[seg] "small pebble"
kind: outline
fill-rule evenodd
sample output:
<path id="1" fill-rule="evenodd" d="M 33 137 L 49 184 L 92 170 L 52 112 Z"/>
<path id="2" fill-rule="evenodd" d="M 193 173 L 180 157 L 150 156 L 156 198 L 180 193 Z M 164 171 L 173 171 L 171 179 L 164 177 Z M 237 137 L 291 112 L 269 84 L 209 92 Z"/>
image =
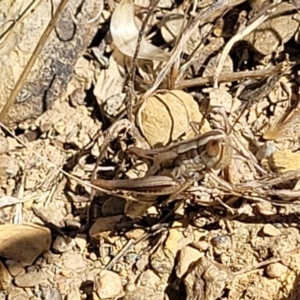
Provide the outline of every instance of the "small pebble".
<path id="1" fill-rule="evenodd" d="M 30 297 L 23 289 L 19 288 L 14 288 L 11 292 L 10 290 L 7 300 L 29 300 L 29 296 Z"/>
<path id="2" fill-rule="evenodd" d="M 77 234 L 74 240 L 75 240 L 76 245 L 78 246 L 81 252 L 85 250 L 87 243 L 87 235 L 85 234 Z"/>
<path id="3" fill-rule="evenodd" d="M 73 273 L 71 270 L 66 269 L 62 269 L 60 273 L 61 275 L 68 278 L 72 277 Z"/>
<path id="4" fill-rule="evenodd" d="M 197 241 L 192 243 L 194 247 L 200 250 L 205 251 L 209 248 L 209 243 L 205 241 Z"/>
<path id="5" fill-rule="evenodd" d="M 86 95 L 85 91 L 81 88 L 77 88 L 71 93 L 69 97 L 70 101 L 70 104 L 74 107 L 76 107 L 82 105 L 84 102 L 84 98 L 85 100 Z"/>
<path id="6" fill-rule="evenodd" d="M 74 219 L 69 219 L 65 220 L 65 226 L 70 229 L 75 230 L 80 228 L 81 227 L 81 223 L 78 221 Z"/>
<path id="7" fill-rule="evenodd" d="M 93 267 L 96 269 L 100 269 L 102 267 L 102 263 L 98 260 L 97 260 L 93 263 Z"/>
<path id="8" fill-rule="evenodd" d="M 129 230 L 129 231 L 125 233 L 125 235 L 128 239 L 132 239 L 136 240 L 137 239 L 145 233 L 145 230 L 141 228 L 134 228 L 136 229 Z"/>
<path id="9" fill-rule="evenodd" d="M 70 270 L 72 270 L 76 272 L 83 272 L 86 268 L 86 262 L 83 258 L 81 254 L 77 253 L 73 253 L 67 252 L 69 253 L 65 253 L 65 255 L 63 258 L 64 261 L 63 262 L 64 267 Z"/>
<path id="10" fill-rule="evenodd" d="M 193 263 L 199 259 L 203 256 L 203 252 L 202 252 L 195 248 L 188 245 L 189 246 L 185 246 L 180 252 L 178 256 L 178 259 L 177 264 L 175 268 L 176 270 L 176 274 L 177 278 L 181 279 L 187 271 L 192 263 Z"/>
<path id="11" fill-rule="evenodd" d="M 270 203 L 264 202 L 260 202 L 262 203 L 257 203 L 256 206 L 259 213 L 266 216 L 271 216 L 277 213 L 276 207 L 272 206 L 272 204 Z"/>
<path id="12" fill-rule="evenodd" d="M 41 286 L 42 296 L 43 298 L 41 299 L 50 300 L 62 300 L 62 296 L 60 292 L 57 288 L 47 285 L 45 286 Z"/>
<path id="13" fill-rule="evenodd" d="M 279 229 L 278 229 L 274 226 L 270 224 L 266 224 L 263 228 L 263 233 L 268 236 L 277 236 L 281 234 L 279 233 L 281 233 Z"/>
<path id="14" fill-rule="evenodd" d="M 1 136 L 0 137 L 0 154 L 7 153 L 9 150 L 9 146 L 6 138 Z"/>
<path id="15" fill-rule="evenodd" d="M 133 292 L 137 288 L 135 284 L 131 283 L 130 283 L 126 285 L 125 288 L 127 292 Z"/>
<path id="16" fill-rule="evenodd" d="M 107 299 L 115 297 L 119 295 L 122 291 L 122 284 L 121 279 L 119 275 L 111 271 L 103 270 L 100 275 L 95 278 L 95 289 L 98 296 L 102 299 Z"/>
<path id="17" fill-rule="evenodd" d="M 274 263 L 267 266 L 266 273 L 272 278 L 278 278 L 282 276 L 282 275 L 288 271 L 288 268 L 284 265 L 280 263 Z"/>
<path id="18" fill-rule="evenodd" d="M 119 275 L 124 278 L 126 278 L 128 275 L 127 270 L 126 272 L 126 268 L 125 270 L 124 268 L 120 270 Z"/>
<path id="19" fill-rule="evenodd" d="M 207 223 L 207 218 L 201 217 L 197 217 L 193 219 L 193 224 L 198 228 L 200 228 L 204 227 Z"/>
<path id="20" fill-rule="evenodd" d="M 61 236 L 57 236 L 54 242 L 53 241 L 53 246 L 52 246 L 57 252 L 62 253 L 67 252 L 73 249 L 74 245 L 75 245 L 75 241 L 74 240 L 69 238 L 65 238 Z"/>
<path id="21" fill-rule="evenodd" d="M 77 291 L 72 291 L 66 296 L 66 300 L 81 300 L 81 294 Z"/>
<path id="22" fill-rule="evenodd" d="M 4 264 L 0 261 L 0 288 L 1 290 L 5 290 L 9 288 L 11 285 L 12 278 L 9 272 Z"/>
<path id="23" fill-rule="evenodd" d="M 215 247 L 224 249 L 226 248 L 230 248 L 231 246 L 231 240 L 229 236 L 217 236 L 211 239 L 211 244 Z"/>
<path id="24" fill-rule="evenodd" d="M 282 229 L 283 228 L 283 224 L 281 223 L 274 223 L 273 225 L 278 229 Z"/>
<path id="25" fill-rule="evenodd" d="M 93 252 L 92 251 L 89 255 L 89 256 L 92 261 L 96 261 L 97 259 L 97 257 L 95 253 Z"/>
<path id="26" fill-rule="evenodd" d="M 23 274 L 16 276 L 15 278 L 15 284 L 20 287 L 31 287 L 36 286 L 40 284 L 44 281 L 44 277 L 42 273 L 40 272 L 31 272 Z"/>
<path id="27" fill-rule="evenodd" d="M 27 273 L 34 272 L 38 271 L 38 267 L 36 266 L 28 266 L 26 269 L 26 271 Z"/>
<path id="28" fill-rule="evenodd" d="M 7 259 L 6 264 L 10 273 L 13 277 L 15 277 L 21 274 L 24 274 L 25 272 L 25 270 L 20 262 L 17 262 L 13 260 L 8 260 Z"/>
<path id="29" fill-rule="evenodd" d="M 104 257 L 102 260 L 104 265 L 105 263 L 105 265 L 108 264 L 111 260 L 112 259 L 108 256 Z"/>

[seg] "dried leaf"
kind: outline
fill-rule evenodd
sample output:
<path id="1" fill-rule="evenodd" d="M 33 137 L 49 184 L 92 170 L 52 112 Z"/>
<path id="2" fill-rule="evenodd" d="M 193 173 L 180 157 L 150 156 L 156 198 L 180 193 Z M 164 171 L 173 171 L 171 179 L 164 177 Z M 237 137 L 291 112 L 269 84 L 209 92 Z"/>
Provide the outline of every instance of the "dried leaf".
<path id="1" fill-rule="evenodd" d="M 140 109 L 137 116 L 137 123 L 143 135 L 152 147 L 156 146 L 164 146 L 169 142 L 171 133 L 172 123 L 172 119 L 168 110 L 164 103 L 154 96 L 147 100 L 147 101 Z"/>
<path id="2" fill-rule="evenodd" d="M 123 90 L 126 79 L 126 76 L 124 76 L 125 70 L 123 66 L 119 63 L 118 58 L 123 55 L 119 53 L 119 57 L 116 50 L 110 58 L 110 63 L 108 68 L 101 71 L 98 77 L 97 76 L 95 87 L 93 91 L 99 105 L 102 106 L 106 101 L 108 99 L 113 96 L 121 94 Z M 116 110 L 114 113 L 116 114 Z"/>
<path id="3" fill-rule="evenodd" d="M 165 15 L 161 22 L 164 23 L 161 29 L 161 34 L 165 41 L 169 43 L 173 42 L 176 38 L 181 32 L 182 31 L 185 20 L 184 19 L 184 12 L 180 9 L 176 8 L 171 12 L 170 13 Z"/>
<path id="4" fill-rule="evenodd" d="M 147 99 L 147 100 L 140 108 L 137 115 L 137 123 L 147 141 L 150 145 L 152 147 L 164 146 L 181 137 L 191 137 L 195 135 L 190 126 L 190 122 L 201 122 L 202 118 L 197 102 L 193 98 L 192 96 L 182 91 L 174 90 L 166 93 L 157 94 Z M 207 131 L 210 129 L 208 124 L 206 123 L 203 128 L 203 132 Z"/>
<path id="5" fill-rule="evenodd" d="M 110 29 L 111 33 L 114 43 L 119 50 L 124 54 L 132 58 L 134 55 L 136 47 L 139 34 L 139 30 L 136 25 L 134 18 L 134 3 L 130 0 L 123 0 L 117 7 L 113 13 L 111 18 Z M 170 58 L 170 54 L 166 52 L 151 44 L 143 37 L 141 43 L 138 56 L 139 59 L 155 60 L 160 61 L 166 61 Z"/>
<path id="6" fill-rule="evenodd" d="M 299 169 L 300 169 L 300 155 L 299 153 L 295 153 L 288 149 L 284 149 L 286 150 L 278 151 L 274 152 L 268 159 L 268 162 L 271 169 L 275 172 L 280 173 L 284 173 L 289 171 L 293 171 Z"/>
<path id="7" fill-rule="evenodd" d="M 17 198 L 10 196 L 4 196 L 0 197 L 0 208 L 16 204 L 21 203 L 25 202 L 21 200 L 20 200 Z"/>
<path id="8" fill-rule="evenodd" d="M 292 137 L 296 135 L 297 137 L 300 133 L 300 109 L 299 107 L 295 109 L 292 112 L 286 116 L 285 115 L 281 117 L 273 124 L 267 129 L 263 136 L 264 139 L 269 140 L 273 140 Z"/>
<path id="9" fill-rule="evenodd" d="M 187 23 L 184 11 L 180 8 L 174 8 L 171 12 L 166 14 L 161 21 L 161 33 L 164 40 L 168 43 L 173 43 L 177 38 L 181 36 L 184 29 Z M 200 34 L 199 28 L 195 28 L 193 33 L 187 41 L 182 50 L 186 54 L 191 55 L 195 49 L 195 48 L 199 46 L 199 42 L 203 39 Z"/>

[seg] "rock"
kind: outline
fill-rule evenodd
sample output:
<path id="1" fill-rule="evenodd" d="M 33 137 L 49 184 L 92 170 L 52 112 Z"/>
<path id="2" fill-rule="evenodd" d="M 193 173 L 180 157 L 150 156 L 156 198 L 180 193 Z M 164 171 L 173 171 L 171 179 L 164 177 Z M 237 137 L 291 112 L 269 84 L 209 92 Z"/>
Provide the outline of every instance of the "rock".
<path id="1" fill-rule="evenodd" d="M 81 299 L 81 294 L 77 291 L 72 291 L 66 296 L 66 300 L 81 300 L 82 298 Z"/>
<path id="2" fill-rule="evenodd" d="M 43 299 L 48 300 L 62 300 L 62 296 L 60 292 L 57 288 L 53 287 L 52 287 L 49 285 L 45 286 L 41 286 L 41 288 L 43 295 Z"/>
<path id="3" fill-rule="evenodd" d="M 280 263 L 274 263 L 267 266 L 266 273 L 272 278 L 279 278 L 288 271 L 288 267 Z"/>
<path id="4" fill-rule="evenodd" d="M 46 207 L 48 208 L 40 208 L 39 211 L 49 220 L 55 225 L 58 227 L 62 227 L 64 224 L 65 214 L 60 210 L 59 210 L 52 205 L 50 204 L 51 206 Z"/>
<path id="5" fill-rule="evenodd" d="M 198 105 L 191 95 L 180 90 L 171 90 L 171 91 L 160 93 L 150 97 L 141 105 L 137 114 L 137 123 L 143 135 L 146 139 L 151 147 L 164 146 L 168 144 L 172 141 L 174 141 L 183 136 L 187 138 L 194 136 L 194 133 L 189 126 L 191 121 L 200 123 L 203 117 L 198 108 Z M 205 127 L 207 127 L 208 123 L 205 123 Z"/>
<path id="6" fill-rule="evenodd" d="M 145 233 L 145 230 L 142 228 L 136 228 L 132 229 L 125 233 L 126 238 L 131 239 L 137 240 L 139 238 Z"/>
<path id="7" fill-rule="evenodd" d="M 223 293 L 227 283 L 233 279 L 233 274 L 231 270 L 227 267 L 212 260 L 202 257 L 198 261 L 191 265 L 184 279 L 184 283 L 186 288 L 187 295 L 187 299 L 209 299 L 213 300 L 221 297 Z"/>
<path id="8" fill-rule="evenodd" d="M 279 229 L 278 229 L 274 226 L 270 224 L 266 224 L 263 228 L 263 233 L 268 236 L 277 236 L 281 234 L 279 233 L 281 233 Z"/>
<path id="9" fill-rule="evenodd" d="M 163 249 L 162 247 L 158 247 L 158 249 L 151 255 L 150 259 L 150 263 L 152 267 L 158 276 L 163 277 L 164 277 L 172 272 L 175 262 L 175 257 L 173 253 L 168 249 L 167 248 Z"/>
<path id="10" fill-rule="evenodd" d="M 170 251 L 176 256 L 177 252 L 181 250 L 184 247 L 189 244 L 193 241 L 193 236 L 192 232 L 191 227 L 188 227 L 185 231 L 179 230 L 180 226 L 182 226 L 180 222 L 173 222 L 172 227 L 169 231 L 168 236 L 165 242 L 165 247 Z"/>
<path id="11" fill-rule="evenodd" d="M 81 227 L 81 223 L 78 221 L 74 219 L 66 219 L 65 221 L 65 225 L 68 229 L 72 230 L 76 230 L 80 228 Z"/>
<path id="12" fill-rule="evenodd" d="M 125 298 L 124 296 L 123 300 L 146 300 L 144 299 L 151 300 L 163 300 L 167 298 L 165 298 L 165 294 L 162 290 L 162 292 L 158 291 L 154 291 L 151 289 L 143 287 L 140 287 L 131 292 L 127 292 Z"/>
<path id="13" fill-rule="evenodd" d="M 7 299 L 10 300 L 29 300 L 31 299 L 30 295 L 27 294 L 23 289 L 19 288 L 16 288 L 10 292 Z"/>
<path id="14" fill-rule="evenodd" d="M 62 260 L 65 262 L 63 263 L 65 267 L 76 272 L 82 272 L 84 271 L 86 267 L 86 263 L 83 258 L 81 254 L 77 253 L 64 253 L 63 257 L 62 255 Z"/>
<path id="15" fill-rule="evenodd" d="M 204 253 L 190 246 L 185 246 L 181 251 L 179 255 L 179 260 L 177 265 L 176 266 L 176 274 L 178 278 L 180 278 L 185 274 L 189 267 L 191 263 L 197 261 L 199 258 L 204 256 Z"/>
<path id="16" fill-rule="evenodd" d="M 160 284 L 160 277 L 159 277 L 151 270 L 149 269 L 147 270 L 141 274 L 140 278 L 139 276 L 138 285 L 141 286 L 146 287 L 155 290 Z"/>
<path id="17" fill-rule="evenodd" d="M 35 63 L 26 77 L 26 81 L 8 113 L 4 121 L 10 124 L 17 123 L 26 119 L 37 117 L 45 111 L 65 90 L 68 83 L 73 76 L 73 72 L 75 63 L 91 42 L 98 29 L 97 22 L 97 16 L 100 5 L 98 1 L 94 0 L 83 3 L 79 0 L 69 2 L 66 8 L 61 13 L 55 25 L 55 30 L 53 29 Z M 11 92 L 14 88 L 18 80 L 50 20 L 51 20 L 53 11 L 49 10 L 48 2 L 42 2 L 26 4 L 26 9 L 29 12 L 23 18 L 18 21 L 18 26 L 11 31 L 11 22 L 5 22 L 0 29 L 0 35 L 6 36 L 5 43 L 5 49 L 1 48 L 0 63 L 1 67 L 0 82 L 0 110 L 2 110 Z M 9 20 L 14 20 L 19 17 L 17 15 L 25 9 L 22 2 L 15 2 L 13 5 L 8 1 L 1 2 L 1 13 Z M 77 27 L 70 16 L 70 9 L 73 12 L 80 10 L 77 16 L 80 20 L 89 20 L 95 18 L 92 23 L 80 21 L 81 25 Z M 10 34 L 5 35 L 5 31 Z"/>
<path id="18" fill-rule="evenodd" d="M 40 272 L 34 271 L 33 272 L 29 272 L 24 274 L 18 275 L 15 279 L 15 284 L 20 287 L 33 287 L 40 284 L 44 282 L 45 278 L 44 274 Z"/>
<path id="19" fill-rule="evenodd" d="M 123 215 L 119 215 L 117 216 L 113 216 L 102 218 L 97 218 L 97 219 L 90 229 L 89 232 L 90 237 L 97 239 L 100 236 L 104 238 L 105 240 L 110 241 L 112 240 L 111 236 L 114 236 L 115 231 L 115 224 L 119 222 L 123 217 Z"/>
<path id="20" fill-rule="evenodd" d="M 297 20 L 295 20 L 293 14 L 291 13 L 294 7 L 291 3 L 280 3 L 277 8 L 275 13 L 266 21 L 261 24 L 257 29 L 253 31 L 244 38 L 244 40 L 250 43 L 254 48 L 257 51 L 263 55 L 270 55 L 272 52 L 277 50 L 279 46 L 285 44 L 294 34 L 298 29 L 299 24 Z"/>
<path id="21" fill-rule="evenodd" d="M 95 279 L 95 288 L 96 292 L 100 299 L 107 299 L 119 296 L 122 291 L 122 284 L 121 279 L 119 275 L 111 271 L 103 270 L 100 275 L 96 278 Z"/>
<path id="22" fill-rule="evenodd" d="M 75 241 L 72 239 L 65 237 L 67 238 L 65 238 L 61 236 L 57 236 L 54 242 L 53 243 L 53 249 L 57 251 L 58 253 L 62 253 L 67 252 L 71 250 L 72 250 L 75 245 Z"/>
<path id="23" fill-rule="evenodd" d="M 6 264 L 11 275 L 15 277 L 21 274 L 23 274 L 25 273 L 25 269 L 23 268 L 22 264 L 13 260 L 6 260 Z"/>
<path id="24" fill-rule="evenodd" d="M 0 226 L 0 256 L 12 259 L 20 262 L 24 266 L 32 265 L 38 256 L 45 252 L 49 250 L 51 243 L 51 235 L 49 229 L 32 224 L 20 225 L 7 224 Z"/>
<path id="25" fill-rule="evenodd" d="M 208 242 L 204 241 L 195 241 L 197 242 L 193 242 L 192 245 L 195 246 L 193 247 L 198 249 L 204 251 L 208 250 L 209 246 L 210 246 Z"/>
<path id="26" fill-rule="evenodd" d="M 16 159 L 6 154 L 2 154 L 1 156 L 0 154 L 0 183 L 1 187 L 4 185 L 10 176 L 16 176 L 19 171 L 19 165 Z"/>
<path id="27" fill-rule="evenodd" d="M 75 238 L 75 242 L 78 247 L 82 253 L 86 247 L 87 243 L 87 235 L 85 234 L 77 234 Z"/>
<path id="28" fill-rule="evenodd" d="M 96 261 L 97 259 L 97 255 L 93 252 L 92 251 L 89 255 L 89 257 L 92 261 Z"/>
<path id="29" fill-rule="evenodd" d="M 9 146 L 8 142 L 6 138 L 2 136 L 0 136 L 0 155 L 1 155 L 8 152 L 9 150 Z"/>
<path id="30" fill-rule="evenodd" d="M 6 290 L 10 287 L 12 279 L 10 274 L 4 264 L 0 261 L 0 289 L 2 290 Z"/>

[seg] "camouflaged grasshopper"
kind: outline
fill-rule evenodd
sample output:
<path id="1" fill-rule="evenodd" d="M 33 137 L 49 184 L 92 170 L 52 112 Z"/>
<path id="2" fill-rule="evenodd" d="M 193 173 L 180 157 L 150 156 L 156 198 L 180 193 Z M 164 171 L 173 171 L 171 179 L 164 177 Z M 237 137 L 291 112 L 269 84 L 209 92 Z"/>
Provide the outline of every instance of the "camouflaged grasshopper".
<path id="1" fill-rule="evenodd" d="M 183 141 L 161 148 L 151 150 L 134 147 L 129 148 L 128 153 L 140 159 L 149 161 L 150 166 L 148 172 L 145 177 L 141 178 L 120 180 L 110 180 L 96 179 L 92 180 L 92 184 L 107 190 L 117 190 L 144 196 L 153 202 L 153 198 L 162 195 L 171 195 L 182 191 L 187 188 L 189 182 L 199 179 L 209 170 L 221 170 L 230 164 L 232 157 L 232 150 L 230 138 L 222 129 L 216 129 Z M 168 176 L 164 175 L 166 168 L 170 171 Z"/>

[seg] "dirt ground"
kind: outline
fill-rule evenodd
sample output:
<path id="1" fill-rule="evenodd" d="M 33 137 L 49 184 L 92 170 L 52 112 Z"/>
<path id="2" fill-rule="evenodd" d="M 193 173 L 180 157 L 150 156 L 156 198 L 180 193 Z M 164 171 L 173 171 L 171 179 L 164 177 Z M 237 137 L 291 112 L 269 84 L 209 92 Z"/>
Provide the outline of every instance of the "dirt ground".
<path id="1" fill-rule="evenodd" d="M 300 273 L 299 190 L 300 162 L 299 49 L 299 16 L 297 3 L 258 1 L 134 1 L 68 1 L 40 52 L 35 48 L 61 1 L 54 1 L 50 10 L 48 1 L 5 2 L 0 17 L 0 95 L 0 251 L 0 299 L 44 299 L 51 300 L 109 299 L 140 300 L 145 299 L 232 300 L 300 300 L 299 277 Z M 36 60 L 26 75 L 24 71 L 32 57 Z"/>

